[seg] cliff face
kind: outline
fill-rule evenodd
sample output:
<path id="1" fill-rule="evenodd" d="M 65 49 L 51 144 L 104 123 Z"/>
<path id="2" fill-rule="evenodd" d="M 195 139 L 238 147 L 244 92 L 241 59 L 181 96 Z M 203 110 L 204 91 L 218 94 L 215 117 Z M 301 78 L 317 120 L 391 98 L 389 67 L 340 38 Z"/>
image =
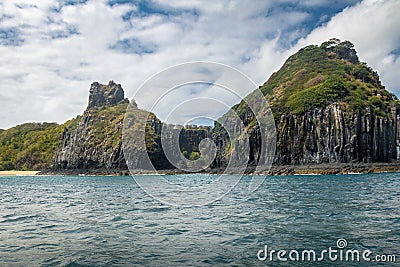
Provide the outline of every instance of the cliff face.
<path id="1" fill-rule="evenodd" d="M 363 112 L 359 111 L 349 110 L 345 103 L 335 102 L 325 107 L 317 108 L 303 114 L 286 113 L 275 119 L 276 125 L 276 151 L 273 165 L 297 165 L 331 163 L 353 163 L 392 162 L 398 159 L 400 155 L 400 126 L 399 113 L 396 108 L 391 108 L 391 115 L 383 117 L 376 115 L 372 109 L 367 109 Z M 212 167 L 225 168 L 230 156 L 231 143 L 226 133 L 214 130 L 213 139 L 216 143 L 218 148 L 217 156 Z M 251 170 L 252 166 L 257 165 L 260 153 L 260 131 L 258 127 L 250 127 L 247 131 L 249 138 L 249 153 L 248 166 Z M 253 116 L 252 112 L 246 111 L 243 116 L 251 121 Z M 244 120 L 245 125 L 249 125 L 249 121 Z"/>
<path id="2" fill-rule="evenodd" d="M 102 85 L 98 83 L 92 83 L 90 91 L 88 108 L 84 111 L 83 115 L 78 117 L 75 123 L 64 129 L 59 147 L 54 157 L 51 169 L 56 171 L 75 170 L 83 171 L 97 169 L 104 172 L 127 169 L 123 155 L 121 143 L 122 129 L 124 116 L 128 101 L 124 96 L 124 92 L 120 86 L 111 81 L 106 85 Z"/>
<path id="3" fill-rule="evenodd" d="M 128 169 L 123 152 L 122 139 L 123 122 L 129 101 L 124 98 L 124 92 L 120 85 L 110 81 L 108 85 L 103 85 L 96 82 L 91 85 L 89 99 L 88 107 L 81 116 L 77 117 L 74 122 L 65 127 L 61 137 L 61 141 L 59 146 L 55 153 L 52 164 L 50 168 L 53 172 L 80 173 L 119 173 L 117 172 L 127 173 Z M 146 151 L 152 163 L 156 169 L 172 169 L 175 167 L 169 163 L 163 151 L 161 143 L 161 133 L 163 124 L 154 114 L 150 114 L 147 120 L 147 124 L 145 137 Z M 202 139 L 209 136 L 211 129 L 208 127 L 197 127 L 190 129 L 185 129 L 179 130 L 181 152 L 188 158 L 196 158 L 199 153 L 198 145 Z M 138 109 L 135 103 L 131 103 L 133 112 L 137 112 L 141 116 L 147 116 L 147 112 Z M 131 157 L 129 160 L 138 162 L 131 165 L 136 166 L 145 166 L 139 162 L 143 159 L 136 157 Z M 131 149 L 142 149 L 132 145 Z"/>
<path id="4" fill-rule="evenodd" d="M 318 108 L 312 111 L 302 115 L 285 114 L 281 116 L 277 128 L 278 133 L 277 138 L 276 165 L 293 164 L 328 163 L 371 162 L 389 162 L 397 158 L 396 145 L 396 141 L 398 138 L 397 126 L 399 123 L 397 119 L 396 109 L 393 109 L 393 116 L 389 117 L 382 117 L 376 116 L 372 110 L 368 110 L 364 113 L 345 110 L 343 104 L 335 103 L 323 108 Z"/>
<path id="5" fill-rule="evenodd" d="M 111 170 L 126 169 L 125 161 L 122 153 L 120 137 L 122 129 L 123 116 L 110 121 L 107 120 L 107 116 L 102 115 L 98 116 L 98 111 L 86 110 L 75 127 L 71 129 L 65 129 L 62 135 L 62 141 L 56 154 L 52 169 L 59 170 L 77 170 L 96 169 Z M 98 128 L 99 119 L 103 127 L 114 132 L 110 136 L 101 132 L 103 128 Z M 126 105 L 120 104 L 117 108 L 122 110 L 126 109 Z M 102 141 L 100 136 L 106 137 Z"/>
<path id="6" fill-rule="evenodd" d="M 199 158 L 201 154 L 199 144 L 206 138 L 211 138 L 212 127 L 193 126 L 188 128 L 175 127 L 164 129 L 166 137 L 163 144 L 167 147 L 163 147 L 161 143 L 162 128 L 164 125 L 157 119 L 148 121 L 149 127 L 152 131 L 154 128 L 155 143 L 156 145 L 151 148 L 147 145 L 147 151 L 150 159 L 153 165 L 156 169 L 172 169 L 179 167 L 187 168 L 186 164 L 179 158 L 181 153 L 187 160 L 195 160 Z M 179 149 L 174 149 L 175 145 L 173 141 L 175 136 L 179 136 Z M 165 153 L 165 149 L 170 150 L 172 162 L 168 160 Z M 149 133 L 145 134 L 149 137 Z"/>

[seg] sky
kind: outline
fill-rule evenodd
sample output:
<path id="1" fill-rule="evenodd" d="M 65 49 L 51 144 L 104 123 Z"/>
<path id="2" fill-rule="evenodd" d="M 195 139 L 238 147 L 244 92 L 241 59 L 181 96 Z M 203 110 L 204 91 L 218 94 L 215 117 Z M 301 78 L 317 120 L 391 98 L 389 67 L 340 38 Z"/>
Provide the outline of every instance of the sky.
<path id="1" fill-rule="evenodd" d="M 175 0 L 132 1 L 122 0 L 96 1 L 74 0 L 41 0 L 35 1 L 1 0 L 0 8 L 0 128 L 4 129 L 25 122 L 39 122 L 44 121 L 61 123 L 83 112 L 87 105 L 90 84 L 95 81 L 108 84 L 109 79 L 121 84 L 127 97 L 131 99 L 143 83 L 150 77 L 168 67 L 178 64 L 195 61 L 209 61 L 228 65 L 248 76 L 257 85 L 264 83 L 273 72 L 278 70 L 287 58 L 304 46 L 311 44 L 319 44 L 333 37 L 353 42 L 361 60 L 366 62 L 378 72 L 384 85 L 390 91 L 400 97 L 400 15 L 400 0 L 277 0 L 251 1 L 231 0 L 209 1 L 193 0 L 189 1 Z M 162 106 L 171 109 L 175 104 L 166 99 Z M 135 99 L 139 106 L 147 99 L 141 98 Z M 214 91 L 214 97 L 224 99 L 223 93 L 219 95 Z M 197 90 L 191 90 L 190 95 L 196 94 Z"/>

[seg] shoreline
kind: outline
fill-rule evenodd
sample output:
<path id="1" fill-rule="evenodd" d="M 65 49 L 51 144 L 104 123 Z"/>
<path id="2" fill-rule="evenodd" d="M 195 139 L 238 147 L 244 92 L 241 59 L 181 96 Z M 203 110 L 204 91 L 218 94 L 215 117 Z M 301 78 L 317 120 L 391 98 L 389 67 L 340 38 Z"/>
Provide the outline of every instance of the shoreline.
<path id="1" fill-rule="evenodd" d="M 271 175 L 322 175 L 345 174 L 358 174 L 377 173 L 396 172 L 400 172 L 400 162 L 395 162 L 391 163 L 350 163 L 318 164 L 300 165 L 272 166 L 270 171 Z"/>
<path id="2" fill-rule="evenodd" d="M 325 163 L 321 164 L 293 165 L 287 165 L 277 166 L 273 165 L 269 171 L 255 172 L 250 170 L 245 172 L 245 175 L 265 175 L 269 176 L 290 175 L 321 175 L 344 174 L 358 174 L 375 173 L 400 172 L 400 161 L 396 162 L 388 163 L 337 163 L 329 164 Z M 33 175 L 51 175 L 96 176 L 131 176 L 129 170 L 81 169 L 73 169 L 69 170 L 46 170 L 39 172 L 37 172 Z M 136 175 L 149 175 L 160 174 L 164 175 L 185 174 L 193 174 L 175 169 L 169 169 L 167 170 L 161 170 L 153 171 L 139 170 L 133 174 Z M 224 174 L 224 169 L 213 169 L 199 173 L 208 174 Z M 236 173 L 226 173 L 234 175 Z"/>
<path id="3" fill-rule="evenodd" d="M 41 172 L 39 171 L 23 171 L 13 170 L 10 170 L 6 171 L 0 171 L 0 176 L 32 176 L 36 175 Z"/>

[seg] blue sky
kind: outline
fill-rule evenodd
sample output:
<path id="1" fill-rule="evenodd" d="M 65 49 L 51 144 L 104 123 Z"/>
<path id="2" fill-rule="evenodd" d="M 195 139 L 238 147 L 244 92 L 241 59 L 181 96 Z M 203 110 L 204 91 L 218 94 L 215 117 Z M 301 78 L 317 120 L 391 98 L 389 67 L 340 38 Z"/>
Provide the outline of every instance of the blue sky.
<path id="1" fill-rule="evenodd" d="M 65 1 L 45 0 L 32 1 L 4 0 L 0 2 L 0 128 L 5 128 L 28 121 L 55 121 L 60 123 L 81 113 L 86 108 L 89 86 L 95 80 L 106 84 L 110 79 L 122 84 L 127 97 L 131 98 L 136 90 L 147 78 L 167 67 L 189 61 L 211 61 L 229 65 L 245 73 L 257 84 L 261 84 L 282 65 L 286 58 L 303 46 L 310 44 L 318 44 L 332 37 L 349 40 L 354 43 L 360 58 L 377 70 L 388 90 L 400 96 L 399 56 L 400 52 L 400 1 L 358 0 L 238 1 L 231 0 L 211 1 L 185 1 L 177 0 L 131 1 L 121 0 L 97 1 L 69 0 Z M 143 99 L 137 99 L 139 106 Z"/>

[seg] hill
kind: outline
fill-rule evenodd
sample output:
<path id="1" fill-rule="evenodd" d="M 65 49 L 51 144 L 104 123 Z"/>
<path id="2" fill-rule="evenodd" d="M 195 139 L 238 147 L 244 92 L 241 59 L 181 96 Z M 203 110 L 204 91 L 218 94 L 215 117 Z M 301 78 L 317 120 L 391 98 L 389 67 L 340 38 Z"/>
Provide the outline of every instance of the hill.
<path id="1" fill-rule="evenodd" d="M 381 116 L 390 115 L 390 107 L 394 106 L 398 107 L 398 100 L 395 95 L 388 92 L 382 85 L 378 75 L 374 70 L 365 63 L 359 61 L 357 54 L 352 43 L 348 41 L 341 42 L 337 39 L 332 39 L 318 46 L 313 45 L 303 48 L 287 60 L 279 71 L 273 74 L 261 88 L 276 115 L 286 112 L 290 112 L 294 114 L 300 114 L 311 111 L 313 108 L 322 107 L 340 101 L 347 104 L 350 110 L 364 111 L 367 108 L 372 108 L 375 114 Z"/>
<path id="2" fill-rule="evenodd" d="M 77 119 L 73 119 L 61 125 L 54 123 L 28 123 L 16 126 L 0 132 L 0 171 L 17 169 L 18 170 L 40 170 L 50 165 L 61 139 L 61 135 L 64 129 L 72 126 Z"/>
<path id="3" fill-rule="evenodd" d="M 260 88 L 271 106 L 277 128 L 277 147 L 275 164 L 345 163 L 352 162 L 389 162 L 397 158 L 397 148 L 399 137 L 399 126 L 398 117 L 400 104 L 396 96 L 387 91 L 382 84 L 377 73 L 365 63 L 360 62 L 353 44 L 348 41 L 341 42 L 337 39 L 332 39 L 318 46 L 313 45 L 302 48 L 288 59 L 279 70 L 270 77 Z M 246 103 L 242 102 L 232 108 L 243 118 L 249 118 L 245 123 L 253 126 L 253 131 L 257 133 L 257 124 Z"/>

